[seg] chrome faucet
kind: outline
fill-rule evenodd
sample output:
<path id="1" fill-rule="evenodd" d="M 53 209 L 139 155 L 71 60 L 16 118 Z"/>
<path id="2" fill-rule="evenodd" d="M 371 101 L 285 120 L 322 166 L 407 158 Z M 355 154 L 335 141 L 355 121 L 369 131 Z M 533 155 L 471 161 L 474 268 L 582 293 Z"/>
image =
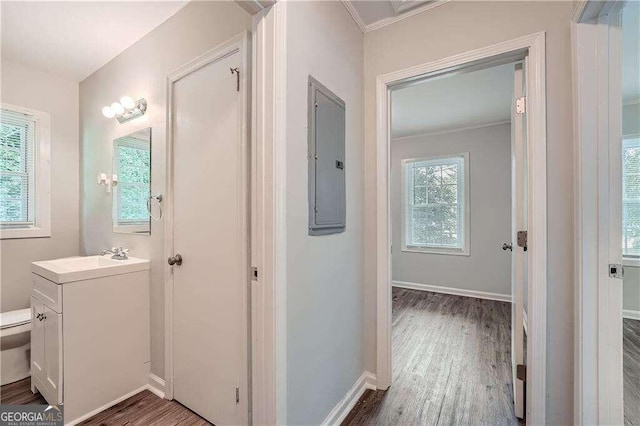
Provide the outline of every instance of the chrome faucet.
<path id="1" fill-rule="evenodd" d="M 128 258 L 129 249 L 125 249 L 122 247 L 114 247 L 110 249 L 111 250 L 106 249 L 101 252 L 102 257 L 103 256 L 107 254 L 112 254 L 111 259 L 118 260 L 127 260 Z"/>

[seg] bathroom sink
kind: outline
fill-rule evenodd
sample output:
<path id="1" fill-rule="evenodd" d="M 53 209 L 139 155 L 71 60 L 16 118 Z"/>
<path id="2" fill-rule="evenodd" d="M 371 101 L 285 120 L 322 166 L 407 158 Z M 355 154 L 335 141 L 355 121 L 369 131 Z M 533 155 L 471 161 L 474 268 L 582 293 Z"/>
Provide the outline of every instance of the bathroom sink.
<path id="1" fill-rule="evenodd" d="M 130 257 L 125 260 L 115 260 L 110 258 L 110 255 L 101 256 L 95 255 L 96 256 L 74 257 L 64 258 L 46 261 L 32 262 L 32 272 L 58 284 L 91 279 L 140 271 L 149 269 L 149 260 Z"/>

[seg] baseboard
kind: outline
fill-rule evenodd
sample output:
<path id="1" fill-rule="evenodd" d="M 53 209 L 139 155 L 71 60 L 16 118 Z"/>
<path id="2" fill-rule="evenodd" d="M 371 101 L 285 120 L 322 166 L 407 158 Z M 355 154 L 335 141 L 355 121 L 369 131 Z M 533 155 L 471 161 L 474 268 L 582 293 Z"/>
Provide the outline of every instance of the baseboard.
<path id="1" fill-rule="evenodd" d="M 487 292 L 463 289 L 417 283 L 406 282 L 402 281 L 392 281 L 392 286 L 397 287 L 416 290 L 425 291 L 469 297 L 508 302 L 512 302 L 512 297 L 509 295 Z"/>
<path id="2" fill-rule="evenodd" d="M 159 397 L 165 399 L 165 381 L 159 377 L 149 372 L 149 381 L 147 389 Z"/>
<path id="3" fill-rule="evenodd" d="M 376 390 L 376 376 L 366 370 L 357 380 L 352 387 L 333 409 L 321 424 L 323 425 L 340 425 L 341 423 L 347 416 L 367 389 Z"/>
<path id="4" fill-rule="evenodd" d="M 141 392 L 146 389 L 148 389 L 148 385 L 146 385 L 141 387 L 100 407 L 69 422 L 65 422 L 65 426 L 72 426 L 82 422 L 90 418 L 123 401 Z"/>
<path id="5" fill-rule="evenodd" d="M 640 320 L 640 311 L 623 309 L 623 318 L 628 319 Z"/>

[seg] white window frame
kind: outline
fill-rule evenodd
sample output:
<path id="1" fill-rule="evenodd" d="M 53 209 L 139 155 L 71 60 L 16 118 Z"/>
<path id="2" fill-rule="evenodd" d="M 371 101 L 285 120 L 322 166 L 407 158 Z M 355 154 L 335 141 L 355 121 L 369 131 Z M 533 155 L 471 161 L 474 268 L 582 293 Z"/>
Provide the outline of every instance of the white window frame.
<path id="1" fill-rule="evenodd" d="M 405 159 L 401 160 L 402 210 L 402 251 L 419 253 L 447 255 L 470 256 L 470 209 L 469 161 L 469 152 Z M 453 158 L 463 158 L 463 176 L 458 175 L 458 185 L 462 185 L 462 218 L 459 218 L 459 225 L 462 224 L 463 236 L 463 248 L 451 248 L 431 246 L 418 246 L 407 244 L 407 237 L 408 225 L 407 221 L 408 205 L 408 184 L 406 172 L 406 166 L 410 163 L 435 161 Z"/>
<path id="2" fill-rule="evenodd" d="M 631 134 L 629 135 L 624 135 L 623 138 L 622 150 L 624 151 L 625 148 L 630 147 L 640 148 L 640 134 Z M 623 265 L 625 266 L 640 267 L 640 256 L 632 256 L 624 254 L 624 246 L 623 248 Z M 634 143 L 629 144 L 628 141 L 634 141 Z M 623 166 L 623 171 L 624 169 L 624 163 Z M 624 222 L 623 227 L 624 229 Z"/>
<path id="3" fill-rule="evenodd" d="M 0 228 L 0 239 L 40 238 L 51 237 L 51 166 L 50 147 L 51 119 L 48 113 L 1 102 L 0 106 L 2 109 L 31 116 L 35 122 L 34 155 L 34 163 L 35 175 L 34 180 L 35 188 L 35 195 L 34 199 L 35 209 L 34 225 L 22 227 L 13 227 Z"/>

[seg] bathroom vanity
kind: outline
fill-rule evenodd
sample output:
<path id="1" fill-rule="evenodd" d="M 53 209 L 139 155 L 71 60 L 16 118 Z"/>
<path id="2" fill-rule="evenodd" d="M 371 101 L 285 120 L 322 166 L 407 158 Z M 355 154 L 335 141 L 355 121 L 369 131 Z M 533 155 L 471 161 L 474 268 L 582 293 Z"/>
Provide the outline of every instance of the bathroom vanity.
<path id="1" fill-rule="evenodd" d="M 31 298 L 32 319 L 31 344 L 31 391 L 39 391 L 50 404 L 64 404 L 65 424 L 75 424 L 136 393 L 146 387 L 148 380 L 150 356 L 149 261 L 142 259 L 113 260 L 108 256 L 86 256 L 31 263 L 33 283 Z"/>

